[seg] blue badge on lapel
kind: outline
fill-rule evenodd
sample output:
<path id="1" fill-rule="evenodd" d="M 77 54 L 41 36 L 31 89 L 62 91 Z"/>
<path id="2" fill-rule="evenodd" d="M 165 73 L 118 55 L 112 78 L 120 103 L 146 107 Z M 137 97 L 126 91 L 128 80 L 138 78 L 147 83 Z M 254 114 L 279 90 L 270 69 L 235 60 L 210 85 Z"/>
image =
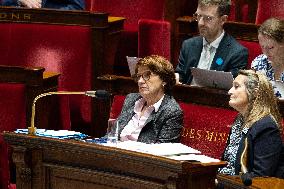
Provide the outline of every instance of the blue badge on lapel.
<path id="1" fill-rule="evenodd" d="M 217 58 L 216 60 L 216 64 L 219 65 L 219 66 L 223 64 L 223 59 L 221 58 Z"/>

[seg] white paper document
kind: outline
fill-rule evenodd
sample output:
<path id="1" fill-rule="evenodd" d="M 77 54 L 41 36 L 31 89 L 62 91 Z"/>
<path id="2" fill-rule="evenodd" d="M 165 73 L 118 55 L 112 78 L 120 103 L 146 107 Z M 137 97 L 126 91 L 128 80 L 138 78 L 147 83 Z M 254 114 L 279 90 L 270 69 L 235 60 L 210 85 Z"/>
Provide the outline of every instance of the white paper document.
<path id="1" fill-rule="evenodd" d="M 145 153 L 154 155 L 161 156 L 171 159 L 182 161 L 197 161 L 203 163 L 219 162 L 220 160 L 209 157 L 201 154 L 201 152 L 197 150 L 183 144 L 179 143 L 169 143 L 149 144 L 132 141 L 127 141 L 123 142 L 119 142 L 116 144 L 107 143 L 103 144 L 102 145 L 120 148 L 122 149 L 129 150 L 137 152 Z"/>
<path id="2" fill-rule="evenodd" d="M 233 77 L 231 73 L 232 72 L 225 72 L 221 71 L 209 70 L 201 69 L 192 67 L 191 70 L 191 71 L 193 78 L 192 85 L 196 85 L 197 86 L 214 88 L 221 89 L 229 90 L 232 87 Z"/>
<path id="3" fill-rule="evenodd" d="M 176 160 L 187 161 L 197 161 L 203 163 L 209 163 L 216 162 L 220 162 L 220 160 L 216 159 L 200 154 L 187 154 L 183 155 L 169 156 L 168 158 Z"/>
<path id="4" fill-rule="evenodd" d="M 130 73 L 130 74 L 132 77 L 135 73 L 135 69 L 137 62 L 142 58 L 132 57 L 126 56 L 127 61 Z"/>
<path id="5" fill-rule="evenodd" d="M 183 144 L 179 143 L 162 143 L 148 144 L 139 142 L 131 141 L 127 141 L 123 142 L 118 142 L 116 145 L 116 147 L 123 149 L 134 151 L 151 154 L 153 155 L 164 156 L 178 155 L 185 154 L 200 154 L 201 152 L 197 150 Z M 109 144 L 104 144 L 107 145 Z"/>

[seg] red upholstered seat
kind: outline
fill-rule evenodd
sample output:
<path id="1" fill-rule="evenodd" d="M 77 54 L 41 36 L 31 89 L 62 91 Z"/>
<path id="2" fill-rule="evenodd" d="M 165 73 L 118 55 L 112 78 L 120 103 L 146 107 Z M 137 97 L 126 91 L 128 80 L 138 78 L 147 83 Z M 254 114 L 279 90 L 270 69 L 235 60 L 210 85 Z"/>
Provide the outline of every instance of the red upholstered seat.
<path id="1" fill-rule="evenodd" d="M 14 131 L 18 128 L 26 128 L 26 97 L 25 86 L 26 85 L 22 84 L 0 83 L 0 122 L 0 134 L 4 131 Z M 2 135 L 0 135 L 0 188 L 4 189 L 8 188 L 10 178 L 9 163 L 11 156 L 11 152 L 6 144 L 3 139 Z"/>
<path id="2" fill-rule="evenodd" d="M 271 17 L 278 17 L 284 19 L 284 1 L 282 0 L 258 0 L 258 5 L 256 17 L 256 24 L 261 24 L 267 19 Z"/>
<path id="3" fill-rule="evenodd" d="M 169 22 L 167 21 L 160 20 L 144 19 L 140 19 L 138 23 L 139 28 L 138 33 L 138 57 L 143 57 L 148 56 L 154 54 L 158 55 L 163 56 L 169 60 L 170 60 L 170 56 L 171 50 L 170 51 L 171 41 L 171 26 Z"/>
<path id="4" fill-rule="evenodd" d="M 254 59 L 256 57 L 261 54 L 262 54 L 262 51 L 260 46 L 258 42 L 247 41 L 239 40 L 240 45 L 241 44 L 247 48 L 248 48 L 249 55 L 248 58 L 248 63 L 247 68 L 250 69 L 251 63 Z"/>
<path id="5" fill-rule="evenodd" d="M 129 75 L 128 68 L 126 60 L 126 56 L 138 56 L 138 20 L 142 18 L 153 19 L 159 20 L 164 18 L 165 0 L 92 0 L 90 11 L 106 12 L 110 14 L 110 16 L 114 16 L 125 17 L 126 19 L 124 23 L 124 27 L 125 31 L 122 33 L 121 38 L 116 55 L 115 62 L 114 66 L 115 74 L 124 75 Z"/>
<path id="6" fill-rule="evenodd" d="M 92 68 L 91 47 L 91 33 L 90 28 L 78 26 L 71 26 L 40 24 L 0 23 L 0 47 L 1 55 L 0 64 L 7 65 L 43 67 L 49 72 L 54 72 L 61 73 L 59 80 L 59 90 L 78 91 L 91 90 L 91 72 Z M 77 95 L 69 97 L 70 115 L 72 127 L 76 128 L 77 125 L 87 123 L 85 124 L 90 124 L 91 120 L 91 98 Z M 63 118 L 64 122 L 67 119 Z"/>
<path id="7" fill-rule="evenodd" d="M 110 13 L 111 16 L 119 16 L 124 17 L 126 18 L 125 25 L 125 30 L 128 31 L 138 31 L 138 20 L 142 18 L 155 19 L 162 19 L 164 16 L 164 8 L 165 0 L 92 0 L 91 7 L 91 11 L 95 11 L 104 12 Z"/>
<path id="8" fill-rule="evenodd" d="M 228 20 L 231 21 L 232 21 L 249 22 L 248 13 L 249 9 L 248 11 L 248 3 L 247 5 L 244 1 L 238 2 L 237 1 L 238 5 L 236 3 L 237 0 L 232 0 L 231 3 L 230 16 L 229 14 Z M 240 14 L 239 16 L 236 14 Z M 239 9 L 241 10 L 236 10 Z M 239 17 L 241 18 L 238 18 Z"/>
<path id="9" fill-rule="evenodd" d="M 110 117 L 108 118 L 112 119 L 116 119 L 119 116 L 123 106 L 124 101 L 126 97 L 127 96 L 121 95 L 115 95 L 113 99 L 113 100 L 110 112 Z"/>
<path id="10" fill-rule="evenodd" d="M 232 110 L 220 108 L 211 107 L 202 105 L 191 104 L 180 102 L 180 106 L 184 113 L 184 127 L 182 133 L 181 142 L 196 149 L 200 150 L 204 154 L 216 158 L 220 159 L 222 155 L 227 139 L 229 133 L 230 127 L 234 120 L 238 112 Z"/>
<path id="11" fill-rule="evenodd" d="M 232 0 L 231 3 L 230 15 L 228 16 L 228 20 L 231 21 L 235 21 L 236 15 L 235 17 L 236 12 L 235 7 L 235 0 Z"/>
<path id="12" fill-rule="evenodd" d="M 86 11 L 90 11 L 92 4 L 93 0 L 85 0 L 85 9 Z"/>

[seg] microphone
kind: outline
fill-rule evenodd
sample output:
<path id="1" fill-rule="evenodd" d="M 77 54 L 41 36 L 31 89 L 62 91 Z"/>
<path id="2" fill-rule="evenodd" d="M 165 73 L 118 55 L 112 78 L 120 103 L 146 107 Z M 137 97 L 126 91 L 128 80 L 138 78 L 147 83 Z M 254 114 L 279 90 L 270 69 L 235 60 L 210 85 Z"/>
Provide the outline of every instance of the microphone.
<path id="1" fill-rule="evenodd" d="M 110 95 L 107 91 L 103 90 L 98 90 L 96 91 L 86 91 L 85 94 L 86 96 L 95 97 L 99 99 L 107 99 L 111 96 Z"/>
<path id="2" fill-rule="evenodd" d="M 94 91 L 77 92 L 67 91 L 59 91 L 43 93 L 35 97 L 33 101 L 32 108 L 31 122 L 31 126 L 29 127 L 28 128 L 28 134 L 31 135 L 35 135 L 36 133 L 36 128 L 34 124 L 35 118 L 35 105 L 37 101 L 38 100 L 43 97 L 53 95 L 84 95 L 97 98 L 100 99 L 108 99 L 110 96 L 109 92 L 108 92 L 104 90 L 98 90 Z"/>
<path id="3" fill-rule="evenodd" d="M 240 163 L 241 165 L 241 179 L 244 185 L 246 186 L 250 186 L 252 183 L 252 179 L 250 174 L 247 169 L 246 165 L 247 159 L 247 155 L 248 143 L 247 138 L 245 138 L 244 145 L 245 145 L 244 150 L 241 155 Z"/>
<path id="4" fill-rule="evenodd" d="M 252 179 L 250 173 L 247 172 L 241 175 L 241 179 L 244 185 L 246 186 L 250 186 L 252 183 Z"/>

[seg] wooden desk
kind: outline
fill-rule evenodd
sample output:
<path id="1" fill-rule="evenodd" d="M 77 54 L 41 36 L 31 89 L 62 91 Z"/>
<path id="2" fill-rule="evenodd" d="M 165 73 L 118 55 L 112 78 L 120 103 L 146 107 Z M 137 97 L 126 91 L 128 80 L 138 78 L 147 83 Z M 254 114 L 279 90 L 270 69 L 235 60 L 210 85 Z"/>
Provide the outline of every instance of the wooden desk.
<path id="1" fill-rule="evenodd" d="M 13 161 L 15 162 L 17 171 L 17 189 L 51 189 L 83 189 L 100 188 L 105 189 L 116 188 L 135 189 L 139 188 L 148 189 L 156 188 L 154 189 L 175 188 L 179 189 L 192 188 L 196 189 L 207 188 L 214 188 L 214 179 L 216 176 L 216 170 L 220 167 L 224 166 L 226 162 L 212 163 L 206 163 L 206 164 L 172 160 L 162 157 L 104 146 L 69 140 L 63 140 L 12 133 L 4 133 L 4 138 L 8 144 L 12 145 L 13 149 Z"/>
<path id="2" fill-rule="evenodd" d="M 252 185 L 248 187 L 244 186 L 239 176 L 233 176 L 221 175 L 217 175 L 218 181 L 220 182 L 224 185 L 224 189 L 279 189 L 284 188 L 284 179 L 281 179 L 273 177 L 257 177 L 252 180 Z"/>

